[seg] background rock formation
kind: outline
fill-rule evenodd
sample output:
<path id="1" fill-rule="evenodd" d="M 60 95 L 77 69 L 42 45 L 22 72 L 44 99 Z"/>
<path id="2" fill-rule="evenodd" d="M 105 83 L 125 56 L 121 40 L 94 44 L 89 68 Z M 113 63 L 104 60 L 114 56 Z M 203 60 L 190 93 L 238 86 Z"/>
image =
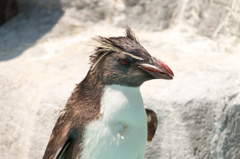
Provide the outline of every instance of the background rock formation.
<path id="1" fill-rule="evenodd" d="M 217 0 L 213 1 L 197 0 L 154 0 L 150 1 L 136 0 L 106 0 L 102 1 L 72 0 L 16 0 L 20 13 L 0 26 L 0 127 L 0 158 L 9 159 L 16 158 L 23 159 L 27 158 L 32 159 L 42 157 L 52 130 L 60 111 L 64 106 L 73 89 L 85 76 L 89 67 L 88 58 L 94 47 L 85 44 L 91 43 L 91 38 L 97 35 L 106 36 L 116 36 L 123 35 L 125 25 L 131 26 L 135 31 L 141 43 L 151 54 L 167 63 L 175 73 L 175 77 L 173 81 L 155 80 L 145 83 L 141 88 L 145 106 L 158 112 L 159 126 L 155 137 L 152 142 L 147 145 L 145 159 L 172 159 L 176 158 L 193 159 L 235 159 L 240 158 L 240 61 L 240 27 L 240 0 Z"/>

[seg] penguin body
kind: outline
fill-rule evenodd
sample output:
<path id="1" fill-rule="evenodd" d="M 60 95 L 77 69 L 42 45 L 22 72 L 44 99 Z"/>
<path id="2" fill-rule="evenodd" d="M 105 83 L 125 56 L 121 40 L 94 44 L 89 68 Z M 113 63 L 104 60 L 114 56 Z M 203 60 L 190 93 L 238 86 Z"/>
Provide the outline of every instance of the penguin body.
<path id="1" fill-rule="evenodd" d="M 104 91 L 101 104 L 101 117 L 97 120 L 90 123 L 87 127 L 84 136 L 82 158 L 103 159 L 140 159 L 144 158 L 145 147 L 147 140 L 147 118 L 141 95 L 138 87 L 128 87 L 116 85 L 111 85 L 104 88 Z"/>

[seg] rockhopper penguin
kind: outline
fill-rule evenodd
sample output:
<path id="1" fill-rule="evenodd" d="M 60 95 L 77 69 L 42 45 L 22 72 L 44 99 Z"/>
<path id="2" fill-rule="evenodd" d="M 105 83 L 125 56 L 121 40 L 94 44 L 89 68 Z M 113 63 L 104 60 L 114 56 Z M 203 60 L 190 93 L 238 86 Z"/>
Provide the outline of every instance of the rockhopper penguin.
<path id="1" fill-rule="evenodd" d="M 54 128 L 45 152 L 43 159 L 135 159 L 144 159 L 146 141 L 151 141 L 155 133 L 157 126 L 157 117 L 154 111 L 144 108 L 143 102 L 139 88 L 144 82 L 153 79 L 172 79 L 174 75 L 170 68 L 167 65 L 153 57 L 142 47 L 131 29 L 127 27 L 125 36 L 104 38 L 106 37 L 101 37 L 93 38 L 98 42 L 94 53 L 90 56 L 91 66 L 87 75 L 80 84 L 77 85 L 69 99 Z"/>

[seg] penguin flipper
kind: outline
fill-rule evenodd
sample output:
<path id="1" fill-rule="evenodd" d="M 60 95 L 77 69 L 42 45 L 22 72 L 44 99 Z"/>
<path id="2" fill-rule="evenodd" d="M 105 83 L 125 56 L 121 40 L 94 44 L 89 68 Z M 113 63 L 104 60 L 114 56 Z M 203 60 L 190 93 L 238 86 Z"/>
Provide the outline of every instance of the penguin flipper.
<path id="1" fill-rule="evenodd" d="M 58 119 L 58 120 L 55 125 L 53 130 L 48 144 L 44 154 L 43 159 L 60 159 L 71 158 L 68 156 L 72 156 L 73 154 L 74 149 L 78 148 L 76 147 L 78 146 L 74 146 L 79 138 L 77 134 L 78 134 L 78 129 L 73 129 L 71 125 L 73 124 L 70 122 L 65 122 L 67 118 L 70 118 L 64 113 L 62 113 Z"/>
<path id="2" fill-rule="evenodd" d="M 150 109 L 145 109 L 146 111 L 147 117 L 147 121 L 148 133 L 147 140 L 148 142 L 152 141 L 152 140 L 154 136 L 158 125 L 158 121 L 156 113 L 152 110 Z"/>
<path id="3" fill-rule="evenodd" d="M 58 134 L 57 132 L 58 136 L 53 130 L 53 133 L 49 142 L 47 148 L 43 157 L 43 159 L 65 159 L 72 158 L 75 147 L 74 147 L 76 143 L 77 139 L 77 131 L 74 131 L 70 133 L 67 134 L 70 134 L 65 136 L 62 134 Z M 56 134 L 56 138 L 55 136 Z"/>
<path id="4" fill-rule="evenodd" d="M 60 151 L 57 155 L 56 159 L 64 159 L 66 155 L 67 150 L 69 150 L 69 146 L 71 143 L 71 141 L 69 141 L 69 138 L 66 143 L 65 142 L 64 146 L 62 146 Z"/>
<path id="5" fill-rule="evenodd" d="M 73 131 L 69 136 L 65 143 L 61 148 L 61 149 L 57 155 L 57 158 L 55 159 L 65 159 L 72 158 L 73 154 L 74 146 L 76 142 L 77 131 Z"/>

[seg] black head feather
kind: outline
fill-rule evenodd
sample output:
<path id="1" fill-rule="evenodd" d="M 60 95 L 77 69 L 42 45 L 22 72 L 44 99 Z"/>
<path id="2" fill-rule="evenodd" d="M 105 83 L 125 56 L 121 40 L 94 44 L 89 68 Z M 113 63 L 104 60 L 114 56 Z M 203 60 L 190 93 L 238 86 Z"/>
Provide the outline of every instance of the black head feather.
<path id="1" fill-rule="evenodd" d="M 91 70 L 92 69 L 102 60 L 102 58 L 110 53 L 116 52 L 126 54 L 135 58 L 139 60 L 143 60 L 142 55 L 146 54 L 150 56 L 147 52 L 139 43 L 137 38 L 131 28 L 127 27 L 126 30 L 125 34 L 126 36 L 113 37 L 109 37 L 109 38 L 99 36 L 95 38 L 92 39 L 98 43 L 96 46 L 95 51 L 90 57 L 90 59 L 92 66 Z M 140 54 L 141 52 L 145 54 Z"/>
<path id="2" fill-rule="evenodd" d="M 136 37 L 134 32 L 133 32 L 131 28 L 127 27 L 126 29 L 126 33 L 125 33 L 127 38 L 128 38 L 137 42 L 139 42 L 138 38 Z"/>

